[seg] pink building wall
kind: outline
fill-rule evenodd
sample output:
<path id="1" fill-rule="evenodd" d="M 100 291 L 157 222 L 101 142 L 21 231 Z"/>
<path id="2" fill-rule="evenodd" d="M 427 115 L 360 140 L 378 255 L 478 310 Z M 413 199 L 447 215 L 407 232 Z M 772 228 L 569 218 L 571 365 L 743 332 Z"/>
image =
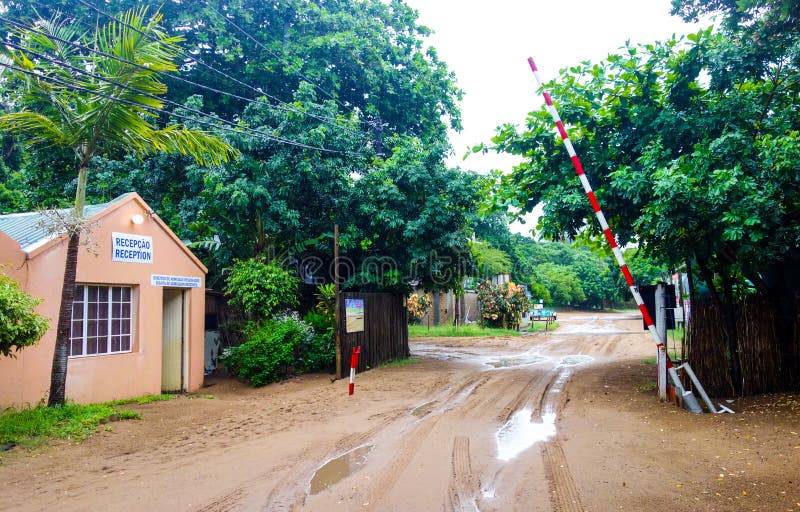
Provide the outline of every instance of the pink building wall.
<path id="1" fill-rule="evenodd" d="M 76 282 L 84 284 L 115 285 L 128 285 L 133 287 L 131 352 L 69 358 L 66 391 L 67 399 L 80 403 L 91 403 L 160 393 L 162 366 L 162 307 L 163 287 L 150 284 L 152 274 L 198 278 L 201 286 L 184 289 L 188 300 L 186 320 L 186 343 L 183 387 L 187 391 L 196 391 L 203 384 L 204 354 L 205 268 L 156 215 L 147 215 L 152 211 L 137 194 L 129 194 L 94 217 L 97 226 L 89 236 L 92 244 L 80 247 Z M 0 357 L 0 406 L 35 404 L 48 396 L 62 281 L 66 255 L 66 238 L 62 237 L 36 248 L 26 255 L 17 242 L 0 231 L 0 264 L 11 264 L 1 269 L 16 280 L 25 291 L 44 300 L 37 310 L 50 319 L 50 328 L 38 345 L 18 351 L 16 359 Z M 112 232 L 140 235 L 152 237 L 153 259 L 151 264 L 112 261 L 111 246 Z M 145 223 L 137 225 L 130 222 L 134 214 L 142 214 Z"/>

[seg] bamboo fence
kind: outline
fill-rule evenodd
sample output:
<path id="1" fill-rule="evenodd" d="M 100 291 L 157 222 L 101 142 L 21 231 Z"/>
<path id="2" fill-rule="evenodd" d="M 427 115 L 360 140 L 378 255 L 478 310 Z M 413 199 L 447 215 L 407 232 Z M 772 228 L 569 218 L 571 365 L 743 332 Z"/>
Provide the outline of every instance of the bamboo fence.
<path id="1" fill-rule="evenodd" d="M 735 306 L 739 360 L 742 372 L 742 394 L 747 395 L 786 391 L 797 391 L 800 387 L 800 377 L 797 372 L 800 367 L 800 321 L 797 314 L 798 300 L 794 300 L 793 307 L 787 308 L 794 312 L 792 321 L 787 323 L 792 327 L 780 337 L 776 331 L 777 313 L 764 301 L 757 298 L 750 298 Z M 733 387 L 729 370 L 730 356 L 725 341 L 718 310 L 709 301 L 692 304 L 691 317 L 687 329 L 688 359 L 703 385 L 710 394 L 716 396 L 733 396 Z"/>

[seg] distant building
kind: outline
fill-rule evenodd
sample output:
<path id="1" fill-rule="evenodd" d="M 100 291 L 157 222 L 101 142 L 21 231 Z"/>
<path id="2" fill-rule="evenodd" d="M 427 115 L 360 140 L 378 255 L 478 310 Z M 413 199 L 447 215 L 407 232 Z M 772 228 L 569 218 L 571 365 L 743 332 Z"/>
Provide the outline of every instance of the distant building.
<path id="1" fill-rule="evenodd" d="M 194 391 L 202 386 L 204 361 L 205 267 L 136 193 L 128 193 L 104 204 L 86 206 L 85 214 L 94 226 L 90 233 L 82 236 L 82 242 L 91 241 L 79 249 L 75 302 L 73 306 L 66 389 L 67 399 L 80 403 L 92 403 L 165 392 Z M 0 357 L 0 406 L 35 404 L 48 395 L 67 244 L 66 235 L 51 236 L 43 226 L 44 214 L 34 212 L 0 216 L 0 262 L 2 271 L 18 282 L 21 288 L 31 295 L 43 299 L 37 310 L 50 319 L 50 329 L 38 344 L 16 353 L 16 358 Z"/>

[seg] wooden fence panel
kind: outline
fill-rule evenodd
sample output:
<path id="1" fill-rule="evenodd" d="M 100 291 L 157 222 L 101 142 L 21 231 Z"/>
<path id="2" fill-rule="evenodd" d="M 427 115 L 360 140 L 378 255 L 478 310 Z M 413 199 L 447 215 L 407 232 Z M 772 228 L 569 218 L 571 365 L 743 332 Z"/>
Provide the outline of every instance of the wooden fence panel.
<path id="1" fill-rule="evenodd" d="M 342 367 L 342 375 L 349 375 L 350 367 L 350 358 L 353 348 L 360 346 L 361 350 L 357 371 L 361 372 L 389 361 L 405 358 L 409 356 L 407 310 L 402 295 L 374 293 L 345 292 L 340 295 L 340 309 L 341 313 L 339 327 L 341 339 Z M 346 299 L 359 299 L 364 301 L 363 318 L 363 331 L 355 332 L 347 332 Z"/>

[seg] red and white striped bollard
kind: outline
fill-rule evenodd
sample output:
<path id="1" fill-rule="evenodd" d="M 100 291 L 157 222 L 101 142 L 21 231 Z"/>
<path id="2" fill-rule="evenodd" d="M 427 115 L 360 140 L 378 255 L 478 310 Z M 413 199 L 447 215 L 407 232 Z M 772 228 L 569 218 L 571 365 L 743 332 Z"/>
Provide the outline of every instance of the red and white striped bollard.
<path id="1" fill-rule="evenodd" d="M 360 352 L 360 346 L 352 349 L 350 365 L 349 396 L 354 394 L 355 372 L 358 365 L 358 360 Z"/>

